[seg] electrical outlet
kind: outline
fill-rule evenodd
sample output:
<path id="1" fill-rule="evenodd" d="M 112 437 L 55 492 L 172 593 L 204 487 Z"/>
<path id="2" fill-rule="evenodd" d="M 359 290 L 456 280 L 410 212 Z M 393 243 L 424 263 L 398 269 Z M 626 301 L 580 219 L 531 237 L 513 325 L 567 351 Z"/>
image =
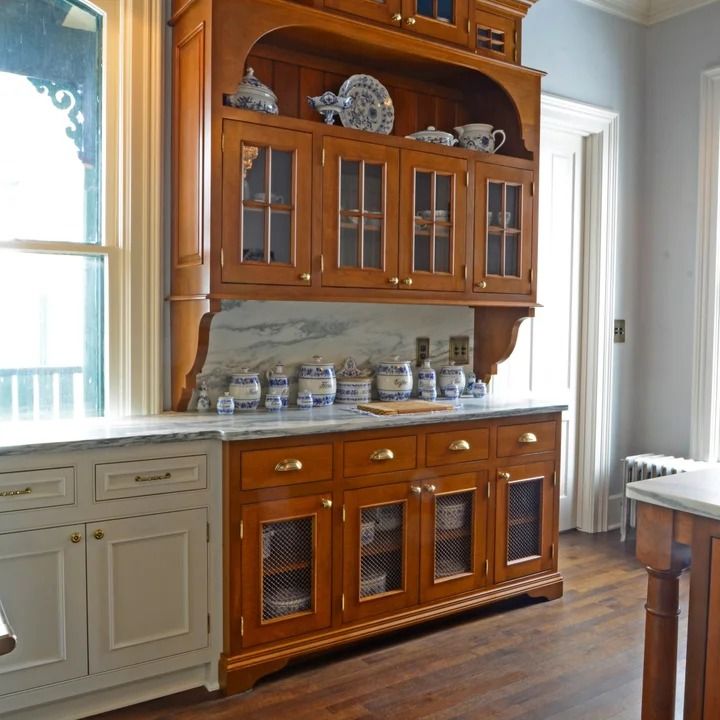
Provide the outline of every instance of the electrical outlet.
<path id="1" fill-rule="evenodd" d="M 430 355 L 430 339 L 426 337 L 416 337 L 416 366 L 421 367 L 424 360 L 429 359 Z"/>
<path id="2" fill-rule="evenodd" d="M 449 360 L 453 361 L 457 364 L 469 364 L 469 336 L 451 336 L 449 342 Z"/>
<path id="3" fill-rule="evenodd" d="M 624 343 L 626 338 L 625 320 L 616 319 L 614 322 L 614 343 Z"/>

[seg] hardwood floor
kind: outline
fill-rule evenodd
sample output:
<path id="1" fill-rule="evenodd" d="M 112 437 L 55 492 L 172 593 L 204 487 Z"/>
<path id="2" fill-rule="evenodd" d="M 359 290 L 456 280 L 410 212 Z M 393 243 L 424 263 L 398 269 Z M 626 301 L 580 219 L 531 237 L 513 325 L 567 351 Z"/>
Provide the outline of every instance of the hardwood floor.
<path id="1" fill-rule="evenodd" d="M 633 547 L 620 545 L 617 532 L 591 536 L 573 531 L 560 536 L 560 569 L 566 579 L 564 598 L 551 602 L 516 600 L 410 630 L 296 663 L 260 682 L 252 692 L 229 698 L 197 690 L 95 717 L 99 720 L 285 720 L 389 720 L 637 720 L 640 716 L 643 628 L 646 572 L 634 558 Z M 678 718 L 682 704 L 688 576 L 681 579 L 680 662 L 678 684 Z"/>

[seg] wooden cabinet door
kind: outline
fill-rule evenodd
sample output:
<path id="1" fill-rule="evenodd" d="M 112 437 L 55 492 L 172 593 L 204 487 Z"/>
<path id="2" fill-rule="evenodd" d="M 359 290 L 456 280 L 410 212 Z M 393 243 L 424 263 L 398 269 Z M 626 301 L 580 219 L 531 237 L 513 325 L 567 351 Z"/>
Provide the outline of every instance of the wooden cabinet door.
<path id="1" fill-rule="evenodd" d="M 497 471 L 496 516 L 495 581 L 500 582 L 547 570 L 552 568 L 556 549 L 554 545 L 555 527 L 555 497 L 554 476 L 555 466 L 553 462 L 539 462 L 525 465 L 499 467 Z"/>
<path id="2" fill-rule="evenodd" d="M 470 0 L 403 0 L 402 4 L 403 26 L 407 30 L 449 42 L 466 45 L 469 38 L 469 10 Z"/>
<path id="3" fill-rule="evenodd" d="M 519 63 L 518 30 L 521 22 L 515 18 L 476 8 L 472 25 L 474 29 L 474 35 L 471 43 L 477 53 L 510 62 Z"/>
<path id="4" fill-rule="evenodd" d="M 0 658 L 0 695 L 85 676 L 88 672 L 87 654 L 86 582 L 84 525 L 78 525 L 0 535 L 0 597 L 8 618 L 17 636 L 17 646 L 12 652 Z"/>
<path id="5" fill-rule="evenodd" d="M 467 165 L 465 160 L 423 151 L 404 151 L 401 157 L 400 222 L 399 262 L 401 291 L 417 290 L 464 291 L 466 287 L 466 251 L 467 231 L 466 214 L 467 192 Z"/>
<path id="6" fill-rule="evenodd" d="M 425 602 L 456 595 L 488 584 L 487 545 L 488 472 L 482 471 L 423 482 L 421 528 L 420 601 Z"/>
<path id="7" fill-rule="evenodd" d="M 203 508 L 98 522 L 87 526 L 89 665 L 92 674 L 208 647 L 208 579 L 207 511 Z"/>
<path id="8" fill-rule="evenodd" d="M 373 20 L 384 23 L 391 23 L 400 26 L 401 24 L 400 20 L 395 17 L 401 14 L 401 0 L 324 0 L 324 7 L 367 18 Z"/>
<path id="9" fill-rule="evenodd" d="M 246 283 L 308 286 L 311 278 L 311 225 L 312 135 L 306 133 L 226 120 L 223 127 L 222 236 L 221 278 L 224 283 Z"/>
<path id="10" fill-rule="evenodd" d="M 397 234 L 398 150 L 384 146 L 327 137 L 324 142 L 323 195 L 323 263 L 322 282 L 324 286 L 374 288 L 395 288 L 398 283 Z"/>
<path id="11" fill-rule="evenodd" d="M 242 607 L 243 643 L 245 647 L 281 639 L 328 627 L 331 621 L 331 544 L 332 513 L 329 495 L 313 495 L 247 505 L 242 508 L 243 533 L 242 546 Z"/>
<path id="12" fill-rule="evenodd" d="M 480 293 L 497 293 L 530 294 L 532 290 L 532 267 L 534 234 L 532 189 L 533 175 L 531 171 L 512 168 L 490 167 L 479 161 L 476 165 L 474 291 Z"/>
<path id="13" fill-rule="evenodd" d="M 419 484 L 400 483 L 347 491 L 344 495 L 345 521 L 344 525 L 343 592 L 343 621 L 348 622 L 398 610 L 416 604 L 418 599 L 418 561 L 420 500 L 422 491 Z"/>

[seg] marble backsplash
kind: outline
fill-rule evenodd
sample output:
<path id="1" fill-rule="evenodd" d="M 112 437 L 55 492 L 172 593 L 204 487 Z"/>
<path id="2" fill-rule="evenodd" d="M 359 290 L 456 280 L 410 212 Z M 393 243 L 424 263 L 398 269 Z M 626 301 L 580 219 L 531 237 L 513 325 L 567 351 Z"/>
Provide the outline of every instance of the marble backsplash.
<path id="1" fill-rule="evenodd" d="M 206 382 L 212 402 L 227 389 L 231 374 L 245 367 L 263 373 L 279 362 L 283 363 L 290 380 L 290 401 L 294 402 L 297 387 L 296 378 L 298 366 L 316 355 L 333 362 L 339 370 L 345 358 L 352 355 L 361 367 L 373 367 L 378 361 L 396 355 L 414 362 L 416 337 L 430 337 L 431 364 L 437 369 L 448 361 L 449 338 L 453 335 L 467 335 L 472 343 L 474 315 L 472 310 L 466 307 L 308 302 L 225 301 L 221 312 L 212 321 L 208 354 L 203 371 L 198 379 Z"/>

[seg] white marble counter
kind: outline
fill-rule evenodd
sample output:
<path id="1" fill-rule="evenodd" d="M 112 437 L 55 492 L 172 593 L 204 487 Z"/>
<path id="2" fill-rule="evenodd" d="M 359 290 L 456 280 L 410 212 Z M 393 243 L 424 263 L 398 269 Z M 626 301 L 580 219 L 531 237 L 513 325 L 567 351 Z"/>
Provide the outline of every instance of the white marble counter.
<path id="1" fill-rule="evenodd" d="M 0 423 L 0 457 L 38 451 L 74 450 L 126 446 L 151 442 L 165 442 L 214 439 L 223 441 L 244 440 L 398 427 L 442 422 L 463 421 L 563 411 L 567 406 L 561 403 L 529 399 L 502 399 L 487 397 L 482 399 L 462 398 L 462 407 L 450 412 L 428 413 L 399 416 L 377 416 L 358 412 L 342 405 L 306 410 L 291 408 L 276 413 L 260 410 L 227 417 L 209 413 L 167 413 L 155 416 L 134 417 L 115 420 L 57 421 Z"/>
<path id="2" fill-rule="evenodd" d="M 720 469 L 706 469 L 629 483 L 625 492 L 628 498 L 675 510 L 684 511 L 692 514 L 720 520 Z"/>

